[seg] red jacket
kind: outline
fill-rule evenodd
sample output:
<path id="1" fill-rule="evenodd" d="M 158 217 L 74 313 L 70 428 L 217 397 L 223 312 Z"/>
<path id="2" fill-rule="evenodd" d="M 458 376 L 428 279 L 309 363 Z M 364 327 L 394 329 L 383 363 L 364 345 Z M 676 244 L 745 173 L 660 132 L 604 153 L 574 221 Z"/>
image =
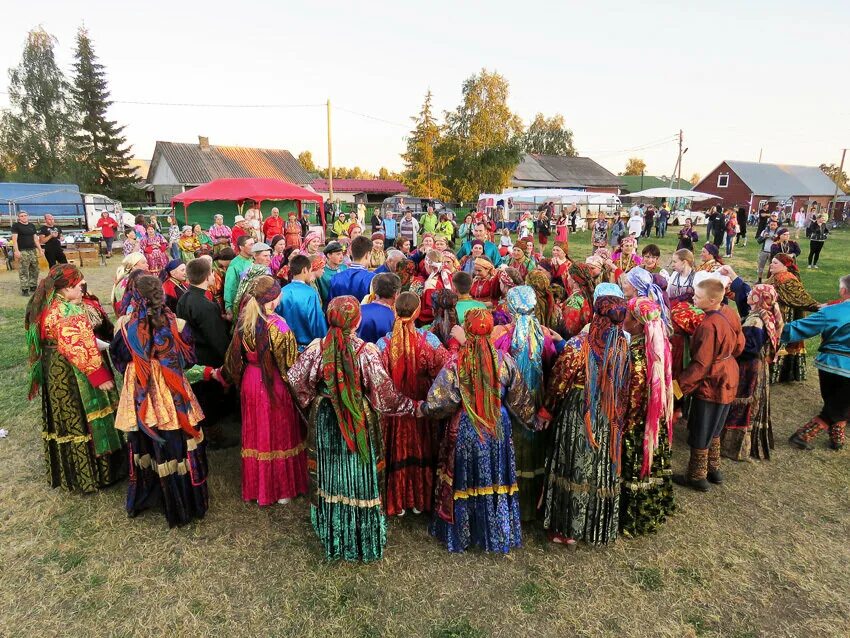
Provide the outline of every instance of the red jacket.
<path id="1" fill-rule="evenodd" d="M 703 320 L 691 338 L 691 362 L 682 372 L 677 381 L 683 394 L 693 394 L 698 398 L 723 405 L 732 403 L 737 393 L 739 377 L 739 370 L 736 358 L 743 352 L 745 341 L 738 315 L 725 304 L 717 311 L 706 312 Z"/>
<path id="2" fill-rule="evenodd" d="M 278 216 L 278 217 L 271 216 L 263 222 L 263 233 L 266 239 L 270 240 L 275 236 L 283 234 L 284 221 L 282 217 Z"/>

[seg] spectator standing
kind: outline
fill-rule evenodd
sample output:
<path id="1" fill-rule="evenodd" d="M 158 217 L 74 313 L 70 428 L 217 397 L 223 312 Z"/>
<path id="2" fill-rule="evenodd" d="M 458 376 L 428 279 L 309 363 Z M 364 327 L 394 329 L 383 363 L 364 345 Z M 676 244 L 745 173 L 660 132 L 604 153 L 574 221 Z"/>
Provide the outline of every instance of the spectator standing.
<path id="1" fill-rule="evenodd" d="M 738 207 L 736 217 L 737 217 L 738 231 L 735 244 L 737 245 L 742 241 L 745 248 L 747 245 L 747 226 L 748 222 L 747 207 L 742 205 Z"/>
<path id="2" fill-rule="evenodd" d="M 36 239 L 37 231 L 35 225 L 31 223 L 27 212 L 22 211 L 18 213 L 17 220 L 11 227 L 11 237 L 14 258 L 19 262 L 19 277 L 22 296 L 29 296 L 34 293 L 38 285 L 39 267 L 38 258 L 44 251 Z"/>
<path id="3" fill-rule="evenodd" d="M 656 238 L 664 238 L 666 235 L 667 225 L 670 213 L 666 203 L 657 211 L 656 228 L 655 234 Z"/>
<path id="4" fill-rule="evenodd" d="M 653 206 L 648 206 L 644 213 L 644 227 L 641 236 L 644 237 L 649 238 L 651 233 L 655 217 L 655 210 Z"/>
<path id="5" fill-rule="evenodd" d="M 45 258 L 50 269 L 57 264 L 63 264 L 68 263 L 61 242 L 62 232 L 55 223 L 55 217 L 51 214 L 46 214 L 44 218 L 44 223 L 39 230 L 40 240 Z"/>
<path id="6" fill-rule="evenodd" d="M 107 211 L 103 211 L 96 225 L 101 231 L 102 237 L 106 246 L 106 257 L 109 258 L 112 256 L 113 244 L 116 232 L 119 226 L 115 219 L 113 219 Z"/>
<path id="7" fill-rule="evenodd" d="M 827 223 L 827 215 L 821 215 L 814 219 L 808 227 L 806 233 L 810 241 L 810 251 L 808 257 L 808 269 L 818 269 L 818 262 L 822 248 L 830 233 Z"/>

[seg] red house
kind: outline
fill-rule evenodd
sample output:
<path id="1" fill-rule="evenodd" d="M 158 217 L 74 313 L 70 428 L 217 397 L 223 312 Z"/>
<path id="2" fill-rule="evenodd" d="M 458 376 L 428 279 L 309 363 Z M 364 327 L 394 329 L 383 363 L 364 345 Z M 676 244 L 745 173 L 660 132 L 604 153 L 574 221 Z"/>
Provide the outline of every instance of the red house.
<path id="1" fill-rule="evenodd" d="M 711 200 L 701 204 L 706 209 L 717 203 L 727 206 L 747 205 L 750 211 L 757 210 L 766 202 L 771 210 L 796 211 L 802 208 L 806 210 L 827 210 L 831 199 L 835 193 L 835 183 L 817 167 L 726 160 L 710 172 L 698 183 L 694 185 L 693 190 L 718 195 L 721 200 Z"/>

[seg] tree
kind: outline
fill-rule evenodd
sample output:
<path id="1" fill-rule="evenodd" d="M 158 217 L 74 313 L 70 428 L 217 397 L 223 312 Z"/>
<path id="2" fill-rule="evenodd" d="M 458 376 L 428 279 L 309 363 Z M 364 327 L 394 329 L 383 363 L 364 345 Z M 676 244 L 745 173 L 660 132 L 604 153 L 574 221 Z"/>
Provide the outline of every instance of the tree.
<path id="1" fill-rule="evenodd" d="M 443 142 L 439 145 L 437 153 L 446 163 L 447 184 L 456 200 L 474 200 L 480 192 L 499 192 L 509 185 L 511 176 L 521 157 L 523 126 L 520 118 L 511 111 L 507 103 L 509 88 L 507 80 L 500 74 L 483 69 L 479 74 L 471 76 L 462 85 L 462 101 L 455 111 L 446 113 L 446 128 Z"/>
<path id="2" fill-rule="evenodd" d="M 573 134 L 571 130 L 566 128 L 563 116 L 559 114 L 547 119 L 542 113 L 537 113 L 525 134 L 523 143 L 525 151 L 529 153 L 573 157 L 577 155 L 573 140 Z"/>
<path id="3" fill-rule="evenodd" d="M 701 179 L 701 175 L 698 173 L 693 173 L 691 176 L 690 180 L 689 180 L 692 185 L 695 186 L 698 184 Z"/>
<path id="4" fill-rule="evenodd" d="M 78 182 L 84 192 L 94 191 L 117 197 L 133 196 L 132 186 L 137 180 L 129 162 L 131 151 L 123 134 L 124 127 L 107 118 L 107 112 L 112 104 L 103 65 L 99 63 L 86 28 L 80 27 L 77 33 L 71 92 L 71 110 L 75 129 L 70 138 L 70 147 L 73 154 L 75 171 Z"/>
<path id="5" fill-rule="evenodd" d="M 847 171 L 839 171 L 839 167 L 834 164 L 822 164 L 818 167 L 837 185 L 840 190 L 846 193 L 850 192 L 850 181 L 846 172 Z"/>
<path id="6" fill-rule="evenodd" d="M 409 187 L 412 195 L 433 198 L 445 198 L 450 194 L 445 185 L 445 176 L 444 172 L 446 161 L 436 153 L 443 136 L 442 128 L 432 114 L 432 94 L 430 89 L 426 94 L 422 108 L 418 116 L 411 117 L 415 125 L 407 140 L 407 151 L 401 155 L 405 165 L 405 182 Z"/>
<path id="7" fill-rule="evenodd" d="M 640 175 L 645 173 L 646 167 L 646 163 L 642 159 L 638 158 L 629 158 L 625 170 L 620 174 L 625 175 Z"/>
<path id="8" fill-rule="evenodd" d="M 0 153 L 11 177 L 19 181 L 52 183 L 67 177 L 67 141 L 69 130 L 69 122 L 67 105 L 68 87 L 63 75 L 56 63 L 54 53 L 55 38 L 40 27 L 29 32 L 20 64 L 9 71 L 9 87 L 8 91 L 11 108 L 4 113 L 0 127 Z"/>
<path id="9" fill-rule="evenodd" d="M 317 168 L 312 157 L 311 151 L 305 150 L 299 154 L 297 158 L 300 163 L 306 172 L 317 172 Z"/>

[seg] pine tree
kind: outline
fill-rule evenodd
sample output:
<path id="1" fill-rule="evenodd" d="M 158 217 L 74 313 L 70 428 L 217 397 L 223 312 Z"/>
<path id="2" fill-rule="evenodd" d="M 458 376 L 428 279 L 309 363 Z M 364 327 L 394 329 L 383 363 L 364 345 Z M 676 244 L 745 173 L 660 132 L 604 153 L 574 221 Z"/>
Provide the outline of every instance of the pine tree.
<path id="1" fill-rule="evenodd" d="M 55 38 L 40 27 L 29 32 L 20 64 L 9 70 L 9 100 L 12 107 L 3 114 L 0 130 L 0 160 L 11 179 L 19 181 L 53 183 L 67 178 L 67 139 L 69 128 L 67 105 L 67 83 L 55 60 L 54 51 Z"/>
<path id="2" fill-rule="evenodd" d="M 450 193 L 444 184 L 445 178 L 443 171 L 446 162 L 437 154 L 437 149 L 442 140 L 442 129 L 432 114 L 432 94 L 429 89 L 419 115 L 411 118 L 414 122 L 415 126 L 407 140 L 407 150 L 402 156 L 405 166 L 404 181 L 408 186 L 412 195 L 433 198 L 447 198 Z"/>
<path id="3" fill-rule="evenodd" d="M 116 121 L 107 119 L 107 111 L 112 104 L 103 65 L 99 63 L 86 29 L 82 27 L 77 32 L 73 83 L 71 89 L 71 99 L 75 130 L 70 140 L 75 162 L 75 170 L 81 189 L 86 192 L 97 192 L 116 197 L 133 196 L 132 185 L 136 179 L 129 163 L 131 151 L 123 134 L 124 126 L 119 126 Z"/>

